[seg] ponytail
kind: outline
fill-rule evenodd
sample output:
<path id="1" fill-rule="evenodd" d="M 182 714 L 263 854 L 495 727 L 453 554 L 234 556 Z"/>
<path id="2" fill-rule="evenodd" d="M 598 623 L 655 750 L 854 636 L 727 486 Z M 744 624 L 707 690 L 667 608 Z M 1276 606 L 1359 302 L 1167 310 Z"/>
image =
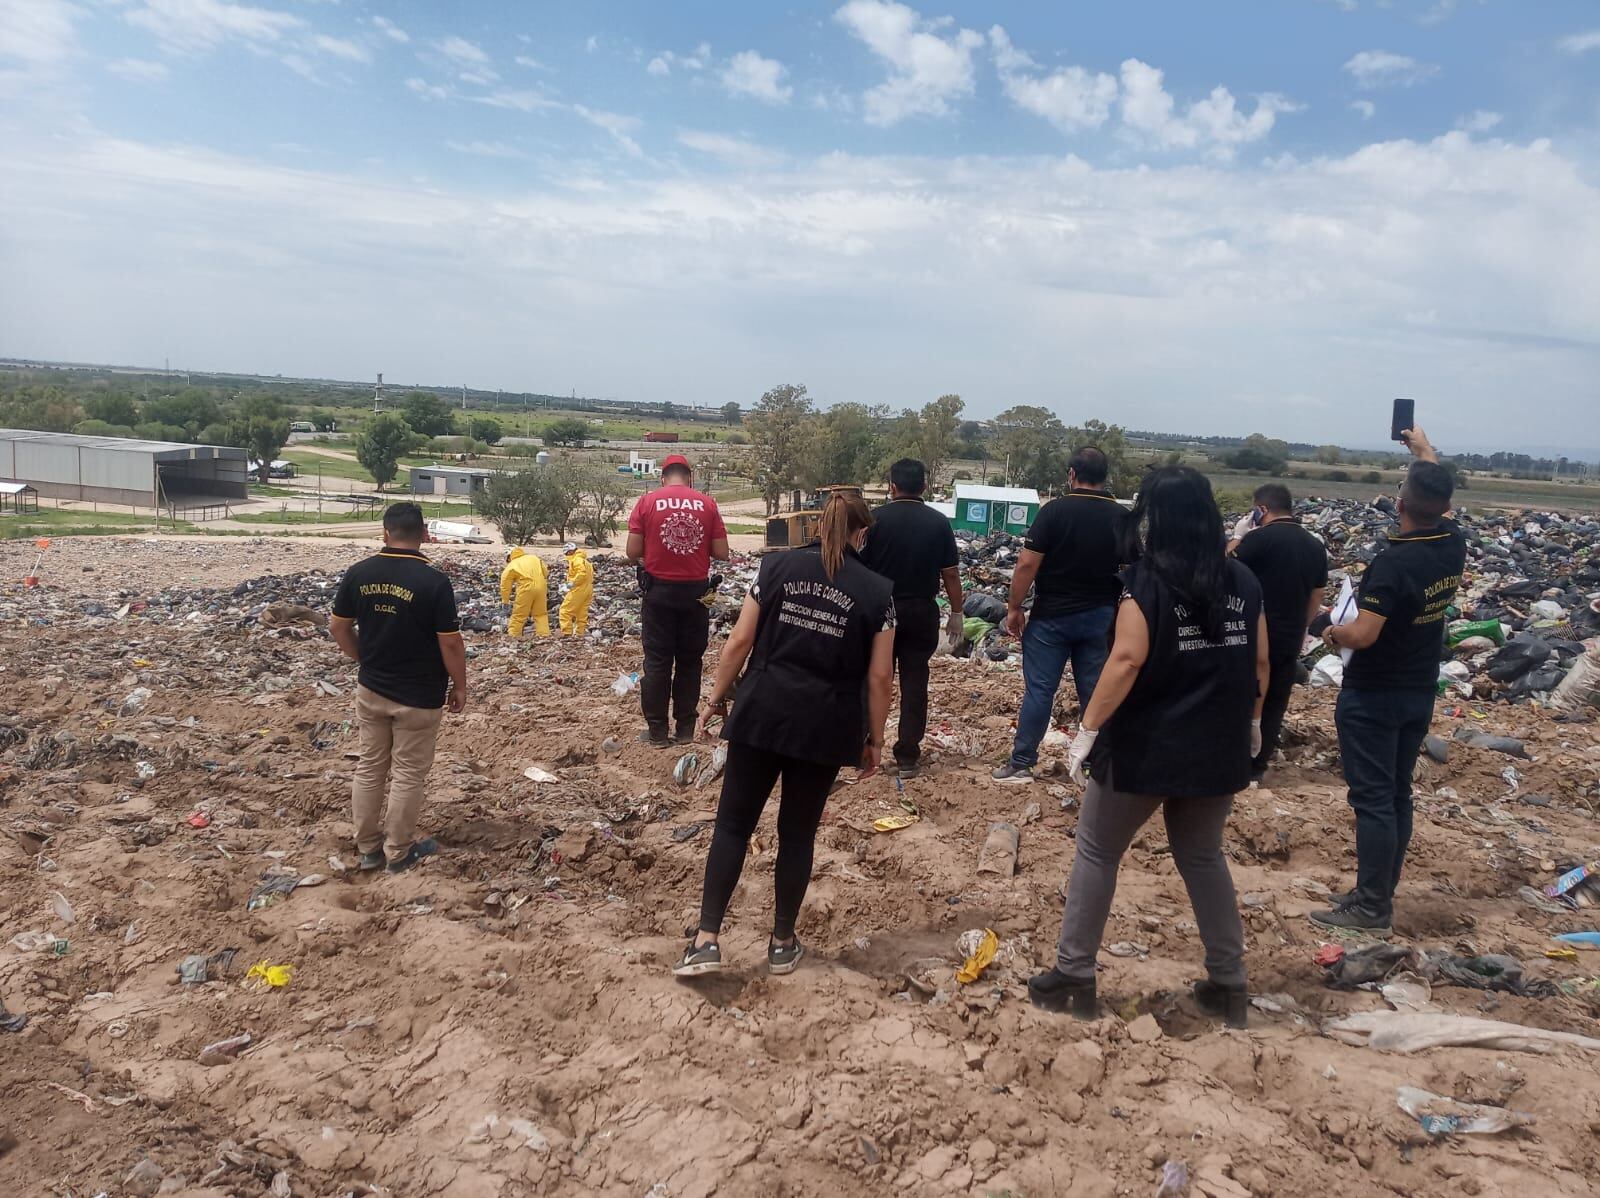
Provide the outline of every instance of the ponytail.
<path id="1" fill-rule="evenodd" d="M 855 533 L 861 529 L 870 527 L 873 521 L 870 511 L 860 496 L 836 491 L 830 498 L 823 511 L 818 528 L 821 558 L 825 573 L 831 581 L 842 566 L 846 549 Z"/>

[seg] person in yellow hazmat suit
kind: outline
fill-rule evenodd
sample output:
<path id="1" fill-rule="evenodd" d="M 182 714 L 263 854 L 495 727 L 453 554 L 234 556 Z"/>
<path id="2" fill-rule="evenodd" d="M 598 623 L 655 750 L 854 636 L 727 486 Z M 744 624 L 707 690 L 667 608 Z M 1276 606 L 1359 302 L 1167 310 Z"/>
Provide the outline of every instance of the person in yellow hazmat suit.
<path id="1" fill-rule="evenodd" d="M 564 547 L 567 569 L 565 593 L 559 612 L 561 633 L 580 637 L 585 634 L 588 612 L 593 596 L 594 570 L 585 553 L 574 543 L 568 542 Z"/>
<path id="2" fill-rule="evenodd" d="M 518 546 L 510 550 L 501 578 L 500 589 L 502 603 L 511 602 L 514 588 L 515 598 L 507 633 L 512 637 L 520 637 L 531 613 L 533 618 L 537 635 L 546 638 L 550 633 L 547 593 L 547 572 L 544 564 L 537 555 L 528 553 Z"/>

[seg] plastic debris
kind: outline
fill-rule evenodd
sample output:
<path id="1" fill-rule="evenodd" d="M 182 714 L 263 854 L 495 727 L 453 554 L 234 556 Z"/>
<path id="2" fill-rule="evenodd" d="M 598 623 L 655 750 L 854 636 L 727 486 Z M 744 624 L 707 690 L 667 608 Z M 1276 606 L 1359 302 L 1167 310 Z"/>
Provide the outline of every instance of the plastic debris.
<path id="1" fill-rule="evenodd" d="M 7 1033 L 15 1033 L 24 1030 L 29 1021 L 29 1016 L 22 1013 L 8 1013 L 2 1000 L 0 1000 L 0 1032 Z"/>
<path id="2" fill-rule="evenodd" d="M 874 830 L 878 832 L 891 832 L 903 829 L 920 822 L 920 816 L 904 814 L 881 817 L 874 820 L 872 825 Z"/>
<path id="3" fill-rule="evenodd" d="M 290 964 L 274 965 L 264 960 L 251 966 L 246 975 L 246 984 L 255 983 L 258 989 L 282 989 L 288 987 L 292 979 L 294 967 Z"/>
<path id="4" fill-rule="evenodd" d="M 1020 834 L 1016 826 L 1006 822 L 996 822 L 991 824 L 979 854 L 976 872 L 994 874 L 1010 878 L 1015 872 L 1019 852 Z"/>
<path id="5" fill-rule="evenodd" d="M 1459 1134 L 1496 1134 L 1534 1123 L 1533 1116 L 1502 1108 L 1458 1101 L 1417 1088 L 1403 1086 L 1398 1089 L 1397 1102 L 1401 1110 L 1417 1119 L 1424 1133 L 1435 1138 Z"/>
<path id="6" fill-rule="evenodd" d="M 76 923 L 76 915 L 70 902 L 59 892 L 51 892 L 51 905 L 56 918 L 68 925 Z"/>
<path id="7" fill-rule="evenodd" d="M 1576 932 L 1559 934 L 1553 938 L 1563 943 L 1595 948 L 1600 948 L 1600 931 L 1580 931 Z"/>
<path id="8" fill-rule="evenodd" d="M 699 767 L 699 759 L 696 753 L 690 752 L 679 758 L 675 765 L 673 772 L 673 779 L 679 786 L 688 786 Z"/>
<path id="9" fill-rule="evenodd" d="M 962 938 L 963 951 L 967 953 L 964 963 L 956 973 L 956 980 L 965 986 L 976 982 L 994 961 L 999 948 L 998 938 L 992 930 L 985 928 L 980 932 L 975 929 L 964 934 Z M 975 946 L 969 942 L 976 940 Z"/>
<path id="10" fill-rule="evenodd" d="M 1169 1160 L 1163 1164 L 1161 1180 L 1153 1198 L 1181 1198 L 1190 1192 L 1190 1173 L 1188 1165 L 1183 1161 Z"/>
<path id="11" fill-rule="evenodd" d="M 184 958 L 176 967 L 181 983 L 188 985 L 206 983 L 209 979 L 225 977 L 232 965 L 238 950 L 229 948 L 210 955 L 193 954 Z"/>
<path id="12" fill-rule="evenodd" d="M 636 671 L 632 673 L 619 673 L 610 688 L 617 697 L 623 697 L 637 688 L 640 676 Z"/>
<path id="13" fill-rule="evenodd" d="M 1383 1051 L 1407 1054 L 1435 1047 L 1466 1046 L 1539 1053 L 1553 1053 L 1568 1047 L 1600 1052 L 1600 1039 L 1524 1025 L 1441 1012 L 1405 1012 L 1375 1010 L 1354 1013 L 1325 1024 L 1323 1031 L 1344 1043 Z"/>
<path id="14" fill-rule="evenodd" d="M 1544 894 L 1550 898 L 1557 898 L 1566 894 L 1591 877 L 1600 876 L 1600 860 L 1575 867 L 1562 875 L 1553 883 L 1545 889 Z"/>
<path id="15" fill-rule="evenodd" d="M 542 784 L 553 783 L 560 781 L 558 775 L 539 766 L 531 766 L 523 771 L 524 777 L 536 783 Z"/>
<path id="16" fill-rule="evenodd" d="M 294 874 L 275 874 L 267 877 L 253 889 L 247 904 L 247 910 L 252 911 L 260 910 L 272 906 L 295 889 L 299 884 L 300 878 Z"/>
<path id="17" fill-rule="evenodd" d="M 202 1049 L 198 1058 L 199 1063 L 206 1066 L 214 1066 L 232 1063 L 240 1052 L 251 1044 L 252 1038 L 249 1033 L 244 1033 L 209 1044 Z"/>

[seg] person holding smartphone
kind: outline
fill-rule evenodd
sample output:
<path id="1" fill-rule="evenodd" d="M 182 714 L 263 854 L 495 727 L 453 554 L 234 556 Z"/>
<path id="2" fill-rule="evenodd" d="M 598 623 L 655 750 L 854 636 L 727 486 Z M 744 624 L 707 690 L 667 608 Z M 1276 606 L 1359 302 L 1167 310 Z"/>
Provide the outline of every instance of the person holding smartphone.
<path id="1" fill-rule="evenodd" d="M 810 879 L 815 839 L 826 801 L 841 767 L 857 764 L 865 778 L 880 767 L 893 673 L 896 617 L 892 583 L 865 567 L 859 555 L 873 519 L 861 497 L 835 492 L 821 515 L 818 539 L 807 546 L 765 556 L 733 630 L 723 648 L 714 685 L 697 721 L 696 736 L 705 737 L 714 718 L 721 716 L 728 751 L 713 838 L 708 854 L 698 930 L 672 971 L 679 977 L 693 977 L 723 969 L 719 940 L 725 913 L 741 874 L 749 842 L 772 791 L 781 782 L 773 925 L 768 947 L 769 970 L 775 974 L 792 973 L 805 953 L 794 928 Z"/>
<path id="2" fill-rule="evenodd" d="M 1335 716 L 1343 770 L 1356 823 L 1357 881 L 1355 889 L 1339 897 L 1332 909 L 1310 913 L 1311 922 L 1326 929 L 1390 935 L 1395 894 L 1413 829 L 1412 772 L 1431 723 L 1447 620 L 1465 569 L 1466 543 L 1460 528 L 1446 517 L 1453 498 L 1453 479 L 1420 426 L 1404 430 L 1401 436 L 1414 457 L 1398 499 L 1399 528 L 1362 576 L 1357 594 L 1358 616 L 1352 623 L 1329 626 L 1321 636 L 1330 650 L 1354 650 L 1345 670 Z"/>

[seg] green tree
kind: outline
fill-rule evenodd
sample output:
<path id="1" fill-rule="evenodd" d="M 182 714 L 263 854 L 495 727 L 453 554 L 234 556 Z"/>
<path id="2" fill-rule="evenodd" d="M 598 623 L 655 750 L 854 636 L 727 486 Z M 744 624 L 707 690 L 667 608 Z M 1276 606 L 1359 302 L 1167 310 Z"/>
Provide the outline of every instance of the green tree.
<path id="1" fill-rule="evenodd" d="M 764 393 L 747 418 L 745 423 L 756 452 L 754 480 L 764 499 L 766 515 L 777 513 L 783 495 L 798 486 L 803 452 L 809 439 L 808 426 L 813 417 L 813 405 L 804 385 L 782 384 Z"/>
<path id="2" fill-rule="evenodd" d="M 1042 407 L 1021 404 L 1002 413 L 993 421 L 996 432 L 992 442 L 992 451 L 1004 461 L 1005 476 L 1010 484 L 1048 490 L 1065 482 L 1067 429 L 1055 415 Z"/>
<path id="3" fill-rule="evenodd" d="M 196 387 L 188 387 L 176 395 L 168 395 L 149 400 L 142 405 L 141 421 L 162 424 L 182 428 L 186 435 L 177 439 L 194 439 L 202 428 L 220 421 L 224 417 L 214 392 Z M 277 404 L 267 396 L 256 396 L 245 401 L 245 405 L 262 402 Z M 280 415 L 287 416 L 279 404 Z"/>
<path id="4" fill-rule="evenodd" d="M 590 467 L 584 471 L 581 491 L 576 517 L 579 525 L 599 545 L 605 544 L 618 527 L 621 514 L 638 492 L 630 480 L 612 470 L 601 467 Z"/>
<path id="5" fill-rule="evenodd" d="M 543 468 L 548 486 L 544 515 L 545 521 L 544 528 L 555 533 L 558 539 L 566 540 L 568 528 L 573 525 L 590 478 L 589 471 L 573 462 L 560 461 Z"/>
<path id="6" fill-rule="evenodd" d="M 953 452 L 954 456 L 963 460 L 981 460 L 987 455 L 987 436 L 981 423 L 976 421 L 967 420 L 961 422 L 958 431 L 957 442 Z"/>
<path id="7" fill-rule="evenodd" d="M 337 419 L 333 413 L 324 409 L 316 408 L 308 412 L 307 419 L 318 432 L 325 433 L 335 431 L 337 427 Z"/>
<path id="8" fill-rule="evenodd" d="M 660 406 L 660 413 L 663 419 L 668 421 L 675 420 L 677 413 L 677 409 L 675 404 L 671 401 L 664 401 Z"/>
<path id="9" fill-rule="evenodd" d="M 121 393 L 110 393 L 91 397 L 84 401 L 83 406 L 86 416 L 92 421 L 97 421 L 108 425 L 133 427 L 140 420 L 132 397 Z"/>
<path id="10" fill-rule="evenodd" d="M 287 442 L 289 435 L 289 421 L 280 402 L 268 396 L 257 395 L 243 401 L 229 422 L 230 444 L 245 448 L 257 462 L 261 483 L 269 482 L 270 463 Z"/>
<path id="11" fill-rule="evenodd" d="M 1328 444 L 1318 448 L 1316 452 L 1316 458 L 1319 463 L 1327 465 L 1337 465 L 1341 461 L 1342 451 L 1338 445 Z"/>
<path id="12" fill-rule="evenodd" d="M 492 445 L 496 445 L 502 440 L 504 433 L 503 427 L 499 421 L 491 417 L 473 417 L 469 422 L 469 434 L 472 439 Z"/>
<path id="13" fill-rule="evenodd" d="M 561 418 L 546 424 L 542 429 L 540 435 L 546 447 L 567 446 L 581 447 L 587 438 L 589 427 L 585 420 L 578 418 Z"/>
<path id="14" fill-rule="evenodd" d="M 491 476 L 485 486 L 474 494 L 473 505 L 476 512 L 498 529 L 507 544 L 521 544 L 530 541 L 543 529 L 549 506 L 549 491 L 548 468 L 529 467 L 523 469 L 498 473 Z"/>
<path id="15" fill-rule="evenodd" d="M 1243 445 L 1225 456 L 1224 461 L 1230 468 L 1279 476 L 1286 472 L 1289 453 L 1287 443 L 1280 440 L 1270 439 L 1259 433 L 1248 436 Z"/>
<path id="16" fill-rule="evenodd" d="M 742 422 L 742 410 L 740 405 L 734 401 L 723 404 L 720 410 L 724 424 L 730 427 L 736 427 Z"/>
<path id="17" fill-rule="evenodd" d="M 139 439 L 155 441 L 183 442 L 189 437 L 185 428 L 147 421 L 135 425 L 133 432 Z"/>
<path id="18" fill-rule="evenodd" d="M 455 432 L 455 415 L 448 405 L 435 394 L 424 392 L 412 392 L 407 397 L 401 409 L 404 420 L 419 435 L 426 437 L 450 435 Z"/>
<path id="19" fill-rule="evenodd" d="M 1079 449 L 1090 446 L 1098 448 L 1106 455 L 1108 464 L 1107 484 L 1114 494 L 1129 496 L 1137 492 L 1140 484 L 1140 472 L 1131 458 L 1124 429 L 1120 426 L 1107 424 L 1095 418 L 1066 430 L 1067 459 Z"/>
<path id="20" fill-rule="evenodd" d="M 82 420 L 73 426 L 72 431 L 76 435 L 122 438 L 132 438 L 136 435 L 132 426 L 121 424 L 112 424 L 100 419 Z"/>
<path id="21" fill-rule="evenodd" d="M 1452 458 L 1441 458 L 1441 465 L 1451 474 L 1455 490 L 1462 490 L 1469 489 L 1469 472 L 1459 461 Z"/>
<path id="22" fill-rule="evenodd" d="M 419 438 L 407 421 L 396 412 L 384 412 L 367 421 L 355 437 L 354 450 L 358 462 L 368 471 L 380 491 L 397 476 L 399 459 L 411 450 Z"/>
<path id="23" fill-rule="evenodd" d="M 926 466 L 930 488 L 947 461 L 954 455 L 964 403 L 958 394 L 946 394 L 924 406 L 920 412 L 918 422 L 917 455 Z"/>
<path id="24" fill-rule="evenodd" d="M 805 443 L 797 473 L 797 483 L 807 486 L 817 486 L 833 483 L 864 483 L 875 478 L 882 465 L 884 453 L 879 415 L 859 403 L 842 403 L 814 416 L 805 426 Z"/>

